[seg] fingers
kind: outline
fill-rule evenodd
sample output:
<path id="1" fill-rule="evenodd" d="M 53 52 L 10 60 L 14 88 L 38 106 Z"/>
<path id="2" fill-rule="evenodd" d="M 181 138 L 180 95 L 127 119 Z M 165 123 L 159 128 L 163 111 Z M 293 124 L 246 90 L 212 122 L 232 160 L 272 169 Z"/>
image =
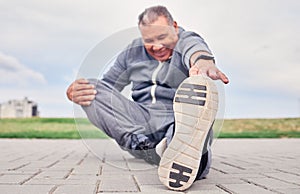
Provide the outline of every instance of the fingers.
<path id="1" fill-rule="evenodd" d="M 192 76 L 200 74 L 200 69 L 198 67 L 194 66 L 192 66 L 189 71 L 189 75 Z"/>
<path id="2" fill-rule="evenodd" d="M 87 83 L 77 83 L 73 85 L 73 89 L 77 91 L 86 90 L 92 90 L 96 87 L 94 85 Z"/>
<path id="3" fill-rule="evenodd" d="M 78 78 L 75 82 L 75 83 L 84 84 L 89 84 L 89 81 L 87 79 L 81 78 L 79 80 Z"/>
<path id="4" fill-rule="evenodd" d="M 207 68 L 204 67 L 200 68 L 195 65 L 196 66 L 191 67 L 190 72 L 189 70 L 189 74 L 190 76 L 197 75 L 202 75 L 202 74 L 206 75 L 212 79 L 215 80 L 221 80 L 223 83 L 228 84 L 229 82 L 229 80 L 226 75 L 217 68 L 215 66 L 211 66 Z"/>
<path id="5" fill-rule="evenodd" d="M 209 69 L 207 73 L 207 76 L 214 80 L 218 80 L 219 78 L 219 77 L 216 70 L 215 69 L 211 70 L 213 69 Z"/>
<path id="6" fill-rule="evenodd" d="M 67 91 L 67 95 L 69 99 L 70 100 L 77 104 L 84 106 L 86 106 L 90 105 L 93 100 L 95 99 L 97 92 L 94 85 L 89 83 L 89 81 L 85 79 L 79 79 L 75 81 L 69 86 L 69 87 Z"/>
<path id="7" fill-rule="evenodd" d="M 191 76 L 198 75 L 198 71 L 196 70 L 192 70 L 192 68 L 189 72 L 190 77 Z"/>
<path id="8" fill-rule="evenodd" d="M 82 96 L 77 96 L 73 98 L 73 102 L 74 102 L 80 105 L 86 106 L 90 105 L 95 98 L 95 95 L 80 95 Z"/>
<path id="9" fill-rule="evenodd" d="M 227 77 L 224 73 L 217 69 L 215 70 L 210 70 L 208 71 L 208 75 L 211 79 L 216 80 L 221 80 L 224 84 L 228 84 L 229 83 L 229 79 Z"/>
<path id="10" fill-rule="evenodd" d="M 228 78 L 223 72 L 219 71 L 217 73 L 219 77 L 220 81 L 221 79 L 223 83 L 228 84 L 229 83 L 229 79 Z"/>

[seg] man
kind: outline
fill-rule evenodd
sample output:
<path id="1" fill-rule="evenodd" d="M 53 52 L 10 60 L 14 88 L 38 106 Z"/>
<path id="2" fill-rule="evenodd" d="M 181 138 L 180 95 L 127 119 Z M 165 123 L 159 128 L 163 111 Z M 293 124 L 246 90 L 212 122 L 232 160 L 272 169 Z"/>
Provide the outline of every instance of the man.
<path id="1" fill-rule="evenodd" d="M 71 84 L 67 91 L 68 98 L 82 107 L 92 123 L 111 137 L 125 150 L 129 151 L 134 157 L 141 158 L 150 163 L 159 165 L 158 172 L 160 180 L 169 188 L 175 190 L 184 190 L 190 187 L 195 180 L 199 180 L 207 175 L 211 162 L 211 153 L 210 146 L 212 139 L 212 126 L 217 109 L 217 90 L 209 78 L 204 78 L 207 76 L 214 80 L 219 79 L 227 84 L 230 80 L 215 66 L 213 56 L 204 40 L 196 33 L 186 31 L 179 27 L 165 7 L 161 6 L 155 6 L 147 9 L 140 15 L 138 24 L 142 37 L 135 40 L 118 56 L 114 64 L 101 80 L 89 79 L 78 79 Z M 119 93 L 124 87 L 132 83 L 132 102 Z"/>

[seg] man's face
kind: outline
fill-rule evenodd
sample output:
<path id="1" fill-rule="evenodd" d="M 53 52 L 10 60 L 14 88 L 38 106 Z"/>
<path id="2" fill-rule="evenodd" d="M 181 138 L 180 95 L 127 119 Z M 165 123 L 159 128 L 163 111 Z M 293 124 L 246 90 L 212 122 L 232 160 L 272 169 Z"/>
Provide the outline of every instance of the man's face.
<path id="1" fill-rule="evenodd" d="M 174 48 L 178 40 L 178 27 L 175 21 L 172 27 L 169 25 L 166 18 L 162 16 L 160 16 L 156 21 L 149 25 L 139 25 L 140 29 L 144 43 L 144 45 L 148 53 L 154 58 L 159 61 L 164 61 L 168 59 L 172 54 Z"/>

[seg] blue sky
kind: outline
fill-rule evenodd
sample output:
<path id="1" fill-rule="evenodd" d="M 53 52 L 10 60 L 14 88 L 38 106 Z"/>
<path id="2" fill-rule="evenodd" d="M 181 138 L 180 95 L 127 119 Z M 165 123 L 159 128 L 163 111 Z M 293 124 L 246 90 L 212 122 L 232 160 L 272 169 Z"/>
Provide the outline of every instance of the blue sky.
<path id="1" fill-rule="evenodd" d="M 78 0 L 54 0 L 48 1 L 26 0 L 22 1 L 12 0 L 0 0 L 0 103 L 12 99 L 20 99 L 26 96 L 39 103 L 39 107 L 42 117 L 73 117 L 73 104 L 66 99 L 65 90 L 77 74 L 82 62 L 92 48 L 104 39 L 114 33 L 136 26 L 138 14 L 147 7 L 159 4 L 167 6 L 178 24 L 188 30 L 194 30 L 204 37 L 217 59 L 217 64 L 230 78 L 231 83 L 225 86 L 226 105 L 225 118 L 255 118 L 300 117 L 300 111 L 300 48 L 299 44 L 300 24 L 300 0 L 262 0 L 248 1 L 230 0 L 224 1 L 182 0 L 156 1 L 142 0 L 108 1 L 92 0 L 88 1 Z"/>

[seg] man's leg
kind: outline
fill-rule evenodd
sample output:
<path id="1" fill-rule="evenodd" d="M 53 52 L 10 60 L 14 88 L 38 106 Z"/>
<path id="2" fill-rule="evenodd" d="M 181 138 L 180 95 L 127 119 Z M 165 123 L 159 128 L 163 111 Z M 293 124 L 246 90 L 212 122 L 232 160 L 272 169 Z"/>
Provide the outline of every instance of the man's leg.
<path id="1" fill-rule="evenodd" d="M 160 159 L 155 152 L 155 146 L 164 135 L 164 129 L 154 125 L 152 121 L 155 119 L 148 107 L 143 106 L 126 98 L 118 91 L 106 84 L 96 79 L 89 79 L 90 83 L 96 86 L 97 93 L 95 99 L 90 106 L 84 106 L 82 107 L 86 113 L 90 121 L 97 127 L 105 132 L 109 136 L 115 140 L 124 150 L 128 151 L 137 158 L 143 158 L 148 162 L 158 164 Z"/>
<path id="2" fill-rule="evenodd" d="M 208 135 L 207 134 L 207 138 L 206 138 L 202 154 L 201 160 L 198 171 L 195 181 L 198 180 L 200 180 L 204 178 L 208 175 L 211 165 L 212 161 L 212 153 L 211 146 L 213 139 L 213 132 L 212 128 L 211 128 Z"/>
<path id="3" fill-rule="evenodd" d="M 137 138 L 141 141 L 146 138 L 146 136 L 150 131 L 150 127 L 148 123 L 150 116 L 146 110 L 143 107 L 136 103 L 131 101 L 123 96 L 120 92 L 112 88 L 108 85 L 104 83 L 99 80 L 93 79 L 89 79 L 90 83 L 95 85 L 97 92 L 95 100 L 93 100 L 91 105 L 82 107 L 86 113 L 89 120 L 97 127 L 105 132 L 109 136 L 116 140 L 117 143 L 123 148 L 128 149 L 132 149 L 132 139 Z"/>
<path id="4" fill-rule="evenodd" d="M 210 142 L 208 136 L 211 136 L 210 130 L 216 116 L 218 105 L 218 99 L 217 88 L 210 79 L 200 76 L 192 76 L 183 81 L 176 92 L 174 100 L 175 130 L 173 138 L 162 156 L 159 167 L 158 172 L 161 182 L 171 189 L 181 191 L 189 188 L 197 178 L 201 178 L 207 174 L 210 164 L 210 153 L 209 150 L 205 156 L 205 149 L 211 150 L 209 149 L 205 142 Z"/>

